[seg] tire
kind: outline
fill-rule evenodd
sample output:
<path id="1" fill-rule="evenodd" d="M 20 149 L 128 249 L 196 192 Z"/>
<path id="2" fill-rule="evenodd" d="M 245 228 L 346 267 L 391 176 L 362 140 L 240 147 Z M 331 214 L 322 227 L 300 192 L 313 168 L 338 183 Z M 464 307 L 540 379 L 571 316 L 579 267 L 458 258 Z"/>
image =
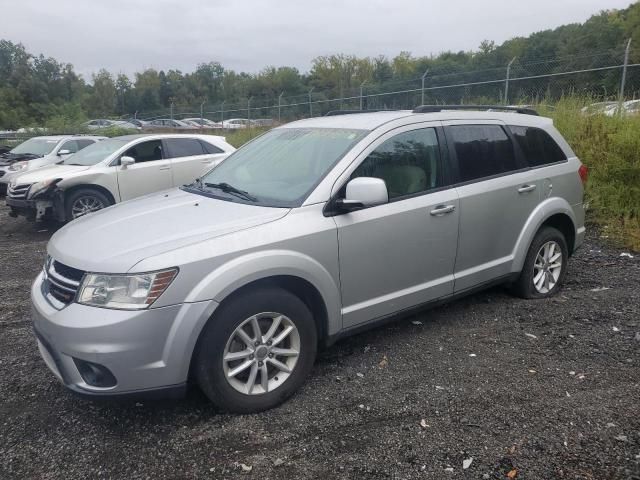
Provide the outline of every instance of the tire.
<path id="1" fill-rule="evenodd" d="M 511 287 L 512 292 L 517 296 L 528 299 L 537 299 L 550 297 L 557 293 L 566 275 L 568 259 L 568 250 L 565 237 L 560 231 L 552 227 L 546 226 L 539 230 L 532 242 L 526 257 L 523 268 L 518 278 Z M 548 245 L 550 246 L 548 251 L 552 253 L 549 259 L 558 258 L 549 263 L 543 259 L 546 254 L 543 249 Z M 560 266 L 554 269 L 553 266 L 557 264 L 557 260 L 561 260 Z M 545 268 L 540 268 L 536 265 L 543 265 Z M 549 284 L 545 283 L 549 278 Z M 550 245 L 554 246 L 553 251 Z M 557 257 L 558 252 L 561 256 Z M 539 286 L 542 281 L 542 287 Z"/>
<path id="2" fill-rule="evenodd" d="M 81 188 L 70 193 L 65 200 L 65 220 L 70 221 L 93 212 L 110 206 L 112 203 L 108 197 L 98 190 L 91 188 Z M 81 207 L 83 203 L 85 206 L 84 212 L 78 211 Z M 88 209 L 92 204 L 94 209 Z"/>
<path id="3" fill-rule="evenodd" d="M 314 363 L 317 349 L 317 333 L 313 316 L 303 301 L 288 291 L 275 287 L 265 287 L 239 294 L 222 303 L 204 328 L 199 340 L 194 360 L 194 373 L 200 388 L 213 403 L 224 411 L 239 413 L 254 413 L 275 407 L 291 396 L 304 382 Z M 267 337 L 271 326 L 278 322 L 277 332 L 270 337 L 275 341 L 291 326 L 295 327 L 288 336 L 278 344 L 268 345 Z M 250 319 L 256 315 L 258 324 L 265 341 L 255 346 L 255 325 Z M 252 365 L 231 377 L 232 372 L 248 363 Z M 238 360 L 224 361 L 233 354 L 246 356 Z M 290 374 L 275 366 L 275 361 L 290 369 Z M 266 393 L 263 386 L 265 367 L 267 371 L 267 384 Z M 240 326 L 251 339 L 242 336 L 239 330 Z M 281 352 L 287 352 L 286 356 L 277 355 Z M 299 352 L 297 356 L 292 356 L 295 350 Z M 253 385 L 250 379 L 255 374 Z M 274 320 L 280 314 L 280 321 Z M 253 354 L 247 357 L 251 349 Z"/>

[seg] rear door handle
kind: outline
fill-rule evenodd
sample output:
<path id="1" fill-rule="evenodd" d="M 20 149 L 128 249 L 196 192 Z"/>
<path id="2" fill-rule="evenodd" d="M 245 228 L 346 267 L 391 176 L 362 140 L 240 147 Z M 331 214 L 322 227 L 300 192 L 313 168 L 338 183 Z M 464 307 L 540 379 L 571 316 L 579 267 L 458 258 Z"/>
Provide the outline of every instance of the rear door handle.
<path id="1" fill-rule="evenodd" d="M 433 216 L 439 216 L 453 212 L 455 209 L 455 205 L 439 205 L 429 212 Z"/>
<path id="2" fill-rule="evenodd" d="M 160 167 L 159 170 L 170 170 L 171 167 L 170 166 L 166 166 L 164 167 Z"/>
<path id="3" fill-rule="evenodd" d="M 518 192 L 521 193 L 527 193 L 532 191 L 536 189 L 536 185 L 535 184 L 533 185 L 524 185 L 519 188 L 518 187 Z"/>

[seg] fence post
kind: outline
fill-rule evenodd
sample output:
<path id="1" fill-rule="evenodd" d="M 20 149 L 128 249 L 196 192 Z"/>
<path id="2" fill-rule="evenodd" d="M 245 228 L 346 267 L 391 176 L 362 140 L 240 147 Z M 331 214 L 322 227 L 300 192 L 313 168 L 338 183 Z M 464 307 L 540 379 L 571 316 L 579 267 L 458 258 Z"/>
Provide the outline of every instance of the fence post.
<path id="1" fill-rule="evenodd" d="M 622 113 L 622 104 L 624 101 L 624 95 L 626 79 L 630 48 L 631 42 L 631 37 L 627 43 L 624 56 L 624 62 L 623 66 L 621 82 L 619 96 L 619 113 Z"/>
<path id="2" fill-rule="evenodd" d="M 315 87 L 313 87 L 309 90 L 308 94 L 309 104 L 309 112 L 311 117 L 313 116 L 312 103 L 312 93 Z"/>
<path id="3" fill-rule="evenodd" d="M 427 75 L 429 71 L 429 69 L 427 69 L 424 73 L 421 78 L 421 105 L 424 105 L 425 83 L 425 80 Z"/>
<path id="4" fill-rule="evenodd" d="M 509 63 L 507 66 L 506 77 L 505 82 L 504 101 L 504 105 L 507 105 L 508 103 L 509 83 L 511 66 L 517 58 L 515 56 Z"/>
<path id="5" fill-rule="evenodd" d="M 360 84 L 360 109 L 362 112 L 363 108 L 363 90 L 365 83 L 366 85 L 366 80 Z"/>
<path id="6" fill-rule="evenodd" d="M 170 105 L 170 119 L 174 120 L 173 119 L 173 112 L 174 102 L 172 101 Z"/>
<path id="7" fill-rule="evenodd" d="M 200 116 L 202 126 L 204 124 L 203 119 L 203 109 L 205 101 L 203 101 L 200 105 Z"/>
<path id="8" fill-rule="evenodd" d="M 278 97 L 278 120 L 279 124 L 281 120 L 281 100 L 284 93 L 284 91 L 282 91 Z"/>
<path id="9" fill-rule="evenodd" d="M 251 99 L 254 97 L 250 96 L 247 101 L 247 119 L 249 124 L 248 126 L 252 125 L 251 124 L 250 119 L 251 119 L 250 112 Z"/>
<path id="10" fill-rule="evenodd" d="M 224 107 L 226 100 L 223 100 L 221 106 L 221 125 L 223 129 L 224 127 Z"/>

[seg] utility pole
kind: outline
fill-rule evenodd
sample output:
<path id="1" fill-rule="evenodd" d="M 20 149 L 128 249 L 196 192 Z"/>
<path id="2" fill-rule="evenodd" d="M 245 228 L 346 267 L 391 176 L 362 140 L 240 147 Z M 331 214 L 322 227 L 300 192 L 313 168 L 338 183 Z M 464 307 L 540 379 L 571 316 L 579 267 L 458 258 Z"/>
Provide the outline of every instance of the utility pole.
<path id="1" fill-rule="evenodd" d="M 221 106 L 221 125 L 223 129 L 224 127 L 224 107 L 226 100 L 223 100 Z"/>
<path id="2" fill-rule="evenodd" d="M 250 120 L 250 109 L 251 101 L 253 97 L 251 96 L 250 96 L 247 101 L 247 119 L 249 122 L 249 126 L 251 125 Z"/>
<path id="3" fill-rule="evenodd" d="M 427 69 L 424 73 L 421 78 L 421 105 L 423 105 L 425 104 L 424 100 L 425 90 L 425 80 L 427 75 L 429 71 L 429 69 Z"/>
<path id="4" fill-rule="evenodd" d="M 621 115 L 622 111 L 622 104 L 624 101 L 624 95 L 628 64 L 629 60 L 629 56 L 631 41 L 631 37 L 627 43 L 624 56 L 624 62 L 623 66 L 621 82 L 619 96 L 619 104 L 618 111 Z"/>
<path id="5" fill-rule="evenodd" d="M 360 85 L 360 109 L 362 112 L 363 108 L 363 88 L 367 81 L 365 79 Z"/>
<path id="6" fill-rule="evenodd" d="M 170 119 L 174 120 L 173 119 L 173 113 L 174 103 L 175 102 L 171 101 L 170 108 Z"/>
<path id="7" fill-rule="evenodd" d="M 200 105 L 200 115 L 201 123 L 204 127 L 203 116 L 203 108 L 206 101 L 207 100 L 203 100 L 201 104 Z"/>
<path id="8" fill-rule="evenodd" d="M 281 120 L 281 100 L 284 93 L 284 91 L 282 91 L 278 97 L 278 120 L 279 124 Z"/>
<path id="9" fill-rule="evenodd" d="M 514 62 L 516 59 L 516 57 L 513 57 L 513 58 L 509 63 L 507 67 L 505 83 L 504 102 L 505 105 L 509 104 L 508 103 L 509 81 L 510 77 L 510 73 L 511 67 Z"/>
<path id="10" fill-rule="evenodd" d="M 310 117 L 314 116 L 313 115 L 312 104 L 312 93 L 315 87 L 313 87 L 309 90 L 308 94 L 309 104 L 309 109 Z"/>

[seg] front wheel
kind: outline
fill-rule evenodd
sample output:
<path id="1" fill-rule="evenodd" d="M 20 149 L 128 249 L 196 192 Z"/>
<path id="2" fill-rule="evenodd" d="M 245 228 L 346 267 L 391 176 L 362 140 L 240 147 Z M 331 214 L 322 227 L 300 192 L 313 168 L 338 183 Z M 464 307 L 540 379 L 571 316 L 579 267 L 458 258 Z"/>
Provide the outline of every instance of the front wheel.
<path id="1" fill-rule="evenodd" d="M 88 188 L 83 188 L 72 192 L 66 199 L 65 204 L 65 217 L 67 221 L 73 220 L 80 217 L 107 207 L 111 205 L 111 203 L 105 194 L 97 190 Z"/>
<path id="2" fill-rule="evenodd" d="M 536 235 L 530 247 L 522 270 L 512 289 L 518 296 L 525 298 L 543 298 L 554 295 L 559 289 L 566 274 L 568 259 L 568 249 L 564 234 L 552 227 L 543 227 Z"/>
<path id="3" fill-rule="evenodd" d="M 203 391 L 212 402 L 224 410 L 239 413 L 252 413 L 275 407 L 295 392 L 302 384 L 313 366 L 317 348 L 317 335 L 313 316 L 305 304 L 298 297 L 283 289 L 270 287 L 242 293 L 223 303 L 205 327 L 199 342 L 194 364 L 197 381 Z"/>

